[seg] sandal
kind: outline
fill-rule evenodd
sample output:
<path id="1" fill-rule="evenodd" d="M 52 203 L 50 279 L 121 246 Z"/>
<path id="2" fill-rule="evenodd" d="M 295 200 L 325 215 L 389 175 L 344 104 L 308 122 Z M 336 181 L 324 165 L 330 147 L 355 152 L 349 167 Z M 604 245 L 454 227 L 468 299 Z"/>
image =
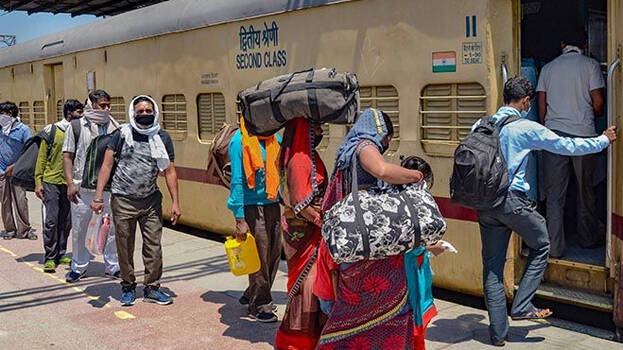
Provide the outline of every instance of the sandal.
<path id="1" fill-rule="evenodd" d="M 512 321 L 513 320 L 527 320 L 544 319 L 552 315 L 554 313 L 548 309 L 544 309 L 534 308 L 533 310 L 523 315 L 519 316 L 511 316 Z"/>
<path id="2" fill-rule="evenodd" d="M 31 230 L 27 232 L 20 236 L 17 237 L 20 239 L 37 240 L 38 238 L 39 237 L 35 234 L 35 230 Z"/>

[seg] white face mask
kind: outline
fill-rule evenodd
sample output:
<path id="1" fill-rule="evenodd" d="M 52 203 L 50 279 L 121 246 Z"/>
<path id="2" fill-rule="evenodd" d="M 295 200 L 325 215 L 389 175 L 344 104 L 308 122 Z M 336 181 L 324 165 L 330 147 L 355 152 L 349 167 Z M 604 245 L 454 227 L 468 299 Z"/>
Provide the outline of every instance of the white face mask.
<path id="1" fill-rule="evenodd" d="M 0 127 L 2 128 L 2 132 L 7 136 L 10 132 L 11 126 L 13 122 L 13 118 L 10 116 L 4 114 L 0 114 Z"/>

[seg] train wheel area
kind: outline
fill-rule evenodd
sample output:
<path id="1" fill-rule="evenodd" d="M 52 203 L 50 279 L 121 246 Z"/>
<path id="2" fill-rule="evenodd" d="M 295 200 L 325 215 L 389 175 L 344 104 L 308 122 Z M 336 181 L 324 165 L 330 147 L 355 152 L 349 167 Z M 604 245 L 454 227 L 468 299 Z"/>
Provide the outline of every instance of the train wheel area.
<path id="1" fill-rule="evenodd" d="M 163 306 L 141 302 L 142 288 L 137 288 L 138 303 L 131 307 L 121 307 L 119 303 L 121 292 L 118 281 L 104 277 L 102 258 L 97 258 L 89 268 L 87 276 L 75 284 L 68 284 L 63 280 L 67 267 L 60 267 L 53 275 L 42 271 L 42 244 L 40 239 L 35 241 L 21 240 L 0 241 L 0 348 L 7 349 L 147 349 L 271 349 L 279 323 L 261 324 L 249 318 L 237 300 L 246 286 L 246 277 L 234 277 L 229 271 L 222 243 L 192 236 L 172 228 L 165 228 L 163 238 L 164 264 L 163 289 L 174 297 L 173 305 Z M 549 349 L 560 346 L 578 349 L 611 348 L 617 344 L 607 340 L 615 336 L 610 332 L 551 318 L 547 323 L 524 321 L 511 323 L 508 349 Z M 473 349 L 490 348 L 488 335 L 486 311 L 438 299 L 436 303 L 439 313 L 432 321 L 427 333 L 427 349 Z M 273 296 L 280 318 L 283 314 L 285 301 L 286 268 L 283 262 L 273 289 Z M 40 203 L 34 196 L 28 195 L 33 226 L 40 232 Z M 138 272 L 143 268 L 138 247 L 134 254 Z"/>

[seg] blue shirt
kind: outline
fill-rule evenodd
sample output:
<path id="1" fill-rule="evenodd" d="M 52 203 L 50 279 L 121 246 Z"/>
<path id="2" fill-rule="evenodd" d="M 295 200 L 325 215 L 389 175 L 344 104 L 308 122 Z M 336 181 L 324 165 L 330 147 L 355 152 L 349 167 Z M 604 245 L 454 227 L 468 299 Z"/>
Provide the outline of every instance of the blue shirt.
<path id="1" fill-rule="evenodd" d="M 31 131 L 26 125 L 19 121 L 13 125 L 13 126 L 8 135 L 6 135 L 0 131 L 0 174 L 4 174 L 7 168 L 15 162 L 19 156 L 25 143 L 31 136 Z"/>
<path id="2" fill-rule="evenodd" d="M 509 177 L 512 181 L 510 187 L 510 191 L 520 191 L 526 193 L 530 191 L 530 184 L 525 180 L 526 172 L 526 164 L 524 160 L 532 150 L 544 150 L 552 153 L 569 156 L 578 156 L 597 153 L 607 148 L 610 143 L 608 138 L 604 135 L 592 138 L 572 138 L 559 136 L 541 124 L 526 119 L 522 119 L 504 126 L 500 133 L 500 144 L 502 153 L 508 165 Z M 515 115 L 521 117 L 520 112 L 514 108 L 503 105 L 492 118 L 497 123 L 508 116 Z M 472 130 L 481 123 L 481 119 L 473 125 Z"/>
<path id="3" fill-rule="evenodd" d="M 230 196 L 227 203 L 228 207 L 233 213 L 236 219 L 240 219 L 244 218 L 244 206 L 251 205 L 267 205 L 280 202 L 278 200 L 272 201 L 268 199 L 265 188 L 266 184 L 265 179 L 265 170 L 261 169 L 255 172 L 255 188 L 252 190 L 248 187 L 243 167 L 242 152 L 242 137 L 239 129 L 234 135 L 230 142 L 228 152 L 230 158 L 231 168 L 231 177 Z M 265 141 L 260 140 L 260 147 L 264 163 L 266 160 Z M 276 135 L 278 141 L 281 142 L 280 136 Z"/>

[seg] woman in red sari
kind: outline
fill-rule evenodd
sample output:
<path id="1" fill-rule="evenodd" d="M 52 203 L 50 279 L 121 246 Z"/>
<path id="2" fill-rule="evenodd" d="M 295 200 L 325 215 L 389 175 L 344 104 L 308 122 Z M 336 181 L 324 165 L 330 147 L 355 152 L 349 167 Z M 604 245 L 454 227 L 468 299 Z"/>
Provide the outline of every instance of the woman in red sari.
<path id="1" fill-rule="evenodd" d="M 288 302 L 282 322 L 277 334 L 275 347 L 280 350 L 315 350 L 326 316 L 320 311 L 318 298 L 312 293 L 316 270 L 315 263 L 317 256 L 317 250 L 321 237 L 322 218 L 321 213 L 321 205 L 327 182 L 327 176 L 324 164 L 315 149 L 322 138 L 322 128 L 318 125 L 313 125 L 303 118 L 298 118 L 289 122 L 286 126 L 281 148 L 279 163 L 282 178 L 285 182 L 282 187 L 282 196 L 286 208 L 282 216 L 284 246 L 288 267 Z"/>
<path id="2" fill-rule="evenodd" d="M 424 335 L 427 324 L 436 313 L 431 295 L 409 295 L 421 291 L 430 291 L 430 285 L 424 285 L 412 291 L 408 290 L 408 274 L 414 275 L 414 280 L 430 270 L 426 263 L 425 252 L 430 249 L 435 255 L 444 250 L 439 245 L 423 248 L 414 255 L 409 253 L 378 260 L 365 260 L 350 264 L 336 264 L 331 258 L 326 243 L 323 239 L 319 251 L 314 292 L 322 300 L 323 308 L 330 314 L 319 341 L 318 350 L 354 349 L 412 350 L 424 349 Z M 355 159 L 359 190 L 379 185 L 378 180 L 393 184 L 407 184 L 423 180 L 424 175 L 421 171 L 408 169 L 386 162 L 381 155 L 387 150 L 393 134 L 393 126 L 390 118 L 380 110 L 368 109 L 361 114 L 338 150 L 336 156 L 336 165 L 322 208 L 328 210 L 337 202 L 349 194 L 351 187 L 352 163 Z M 411 305 L 413 300 L 417 300 L 416 306 Z"/>

